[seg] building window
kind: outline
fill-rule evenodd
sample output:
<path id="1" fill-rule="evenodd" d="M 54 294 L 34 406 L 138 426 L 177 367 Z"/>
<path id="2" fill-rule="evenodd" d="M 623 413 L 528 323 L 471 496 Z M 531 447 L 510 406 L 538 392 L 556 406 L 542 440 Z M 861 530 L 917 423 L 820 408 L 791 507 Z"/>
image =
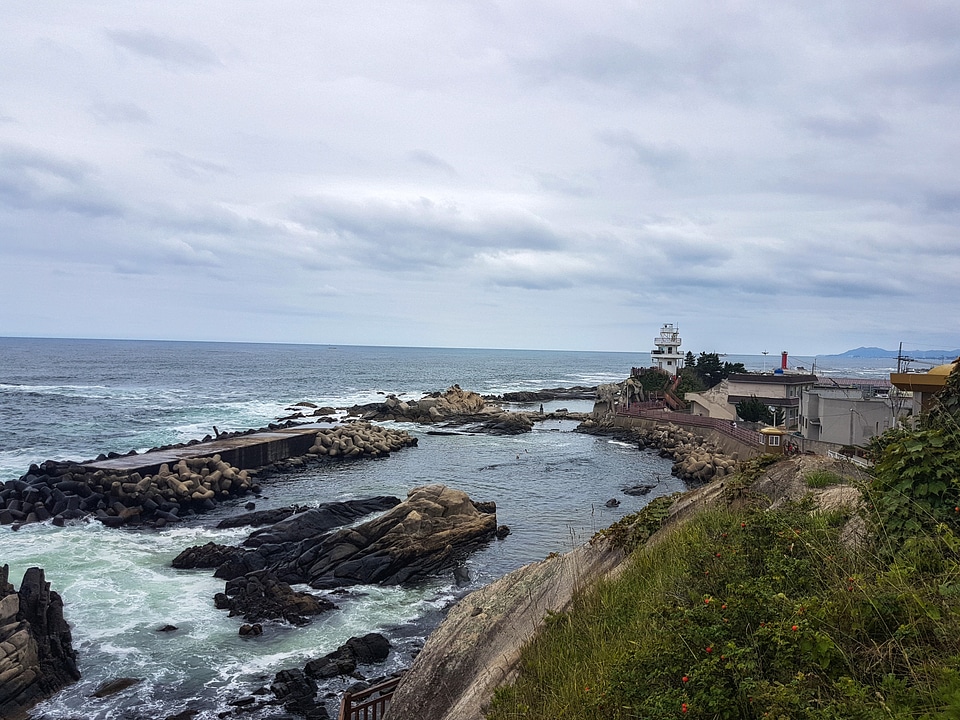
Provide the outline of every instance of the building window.
<path id="1" fill-rule="evenodd" d="M 768 443 L 770 447 L 778 447 L 780 444 L 780 437 L 776 435 L 770 435 L 769 438 L 769 443 Z"/>
<path id="2" fill-rule="evenodd" d="M 668 360 L 667 363 L 668 366 L 672 366 L 672 360 Z"/>

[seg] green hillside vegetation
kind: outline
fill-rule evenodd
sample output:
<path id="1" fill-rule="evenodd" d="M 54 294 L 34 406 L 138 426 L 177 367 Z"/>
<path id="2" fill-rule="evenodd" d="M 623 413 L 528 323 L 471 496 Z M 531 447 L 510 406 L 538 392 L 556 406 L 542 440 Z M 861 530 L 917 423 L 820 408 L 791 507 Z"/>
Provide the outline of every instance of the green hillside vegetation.
<path id="1" fill-rule="evenodd" d="M 960 375 L 955 369 L 935 409 L 917 430 L 893 432 L 875 445 L 878 462 L 863 487 L 860 509 L 818 511 L 810 499 L 769 510 L 769 502 L 749 489 L 771 457 L 745 466 L 738 483 L 728 483 L 728 506 L 703 511 L 647 546 L 643 544 L 666 514 L 661 502 L 607 530 L 606 535 L 636 548 L 619 577 L 583 591 L 571 612 L 552 616 L 523 654 L 519 679 L 496 693 L 488 718 L 732 718 L 960 718 Z M 809 488 L 831 487 L 842 480 L 825 472 L 805 478 Z"/>

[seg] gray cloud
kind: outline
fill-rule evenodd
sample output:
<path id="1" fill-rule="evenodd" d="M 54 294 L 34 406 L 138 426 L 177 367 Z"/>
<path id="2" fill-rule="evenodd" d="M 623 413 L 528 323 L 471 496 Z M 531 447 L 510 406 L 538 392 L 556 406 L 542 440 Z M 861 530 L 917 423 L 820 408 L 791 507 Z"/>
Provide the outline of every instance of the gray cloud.
<path id="1" fill-rule="evenodd" d="M 142 7 L 135 27 L 122 25 L 115 0 L 94 7 L 60 4 L 54 33 L 48 16 L 17 3 L 3 6 L 0 129 L 0 259 L 10 280 L 0 287 L 0 327 L 30 334 L 142 334 L 142 317 L 166 336 L 204 337 L 211 315 L 259 340 L 648 350 L 648 335 L 665 320 L 678 320 L 691 347 L 757 350 L 765 346 L 823 353 L 858 345 L 894 345 L 901 335 L 955 346 L 960 322 L 941 308 L 960 275 L 960 145 L 953 139 L 960 102 L 960 7 L 945 3 L 879 5 L 862 0 L 785 5 L 613 0 L 600 5 L 551 3 L 373 6 L 293 0 L 279 7 L 171 2 Z M 125 303 L 75 302 L 77 277 Z M 18 308 L 29 289 L 22 278 L 45 282 L 27 326 Z"/>
<path id="2" fill-rule="evenodd" d="M 0 205 L 19 210 L 30 210 L 44 212 L 65 212 L 94 218 L 119 214 L 121 210 L 117 203 L 107 196 L 91 176 L 90 167 L 81 161 L 68 160 L 45 153 L 22 147 L 8 147 L 0 149 Z"/>
<path id="3" fill-rule="evenodd" d="M 633 133 L 627 130 L 601 131 L 598 135 L 599 140 L 606 145 L 616 150 L 625 151 L 631 159 L 640 164 L 659 171 L 670 170 L 682 164 L 686 159 L 684 151 L 675 143 L 663 144 L 646 142 L 640 139 Z"/>
<path id="4" fill-rule="evenodd" d="M 161 161 L 180 177 L 187 179 L 196 179 L 207 178 L 212 176 L 233 174 L 230 168 L 222 164 L 202 159 L 191 157 L 178 151 L 154 149 L 147 151 L 146 155 Z"/>
<path id="5" fill-rule="evenodd" d="M 454 167 L 440 158 L 426 150 L 418 149 L 409 153 L 408 157 L 411 162 L 432 169 L 438 170 L 452 177 L 456 177 L 457 173 Z"/>
<path id="6" fill-rule="evenodd" d="M 157 33 L 147 30 L 130 31 L 124 30 L 108 30 L 106 34 L 116 46 L 139 56 L 158 61 L 167 67 L 191 70 L 203 70 L 216 67 L 222 64 L 218 57 L 208 45 L 197 41 Z"/>
<path id="7" fill-rule="evenodd" d="M 151 119 L 148 113 L 136 104 L 128 102 L 119 102 L 113 103 L 97 102 L 91 108 L 91 112 L 98 122 L 106 124 L 117 123 L 150 123 Z"/>
<path id="8" fill-rule="evenodd" d="M 388 270 L 417 272 L 441 268 L 454 268 L 487 250 L 518 249 L 549 251 L 562 247 L 564 242 L 543 220 L 524 212 L 496 207 L 476 209 L 451 201 L 433 200 L 426 197 L 412 198 L 390 202 L 378 199 L 364 201 L 327 197 L 304 199 L 294 208 L 293 217 L 307 228 L 320 233 L 328 250 L 349 262 Z"/>

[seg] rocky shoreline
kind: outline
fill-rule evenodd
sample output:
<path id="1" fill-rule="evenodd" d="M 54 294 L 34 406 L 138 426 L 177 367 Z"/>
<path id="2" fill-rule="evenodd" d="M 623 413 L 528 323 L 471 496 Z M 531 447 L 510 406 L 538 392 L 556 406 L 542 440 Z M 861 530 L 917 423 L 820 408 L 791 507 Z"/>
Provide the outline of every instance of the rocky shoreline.
<path id="1" fill-rule="evenodd" d="M 614 437 L 637 446 L 639 450 L 657 450 L 661 457 L 673 459 L 672 474 L 692 484 L 700 484 L 733 474 L 739 461 L 738 453 L 726 454 L 720 445 L 697 433 L 686 430 L 672 423 L 668 423 L 652 428 L 642 427 L 626 428 L 608 423 L 589 420 L 582 423 L 576 430 L 581 433 Z"/>
<path id="2" fill-rule="evenodd" d="M 318 614 L 337 611 L 336 596 L 296 591 L 290 585 L 307 584 L 314 590 L 335 591 L 357 584 L 408 584 L 442 572 L 457 572 L 458 564 L 470 551 L 510 531 L 497 525 L 495 504 L 472 500 L 461 492 L 436 485 L 413 489 L 406 500 L 384 496 L 311 508 L 295 507 L 248 513 L 223 522 L 255 528 L 239 547 L 208 545 L 186 549 L 174 562 L 174 567 L 211 569 L 226 584 L 211 602 L 238 619 L 238 633 L 249 636 L 269 632 L 271 622 L 303 624 Z M 412 402 L 387 394 L 382 402 L 343 409 L 348 418 L 334 428 L 317 428 L 308 452 L 258 468 L 236 468 L 217 456 L 186 458 L 150 474 L 115 474 L 85 467 L 83 463 L 48 461 L 32 466 L 23 477 L 0 485 L 0 523 L 16 528 L 27 522 L 51 521 L 56 524 L 91 518 L 113 528 L 126 525 L 159 528 L 216 507 L 216 502 L 260 492 L 260 482 L 272 474 L 297 469 L 311 463 L 381 457 L 417 444 L 416 438 L 403 431 L 374 425 L 371 421 L 407 422 L 495 434 L 528 433 L 543 414 L 505 411 L 492 400 L 454 386 Z M 673 474 L 699 484 L 731 473 L 737 457 L 726 457 L 717 445 L 675 426 L 629 430 L 587 420 L 576 429 L 581 433 L 612 435 L 674 459 Z M 326 717 L 317 682 L 336 668 L 350 668 L 349 651 L 340 649 L 330 657 L 311 661 L 306 667 L 279 671 L 272 685 L 234 703 L 238 715 L 262 704 L 279 704 L 305 717 Z M 500 402 L 537 402 L 560 399 L 557 389 L 534 394 L 506 394 L 495 399 Z M 583 399 L 596 389 L 572 388 L 566 399 Z M 383 514 L 356 527 L 344 527 L 371 513 Z M 636 486 L 623 491 L 641 495 L 653 487 Z M 297 425 L 291 418 L 272 429 Z"/>

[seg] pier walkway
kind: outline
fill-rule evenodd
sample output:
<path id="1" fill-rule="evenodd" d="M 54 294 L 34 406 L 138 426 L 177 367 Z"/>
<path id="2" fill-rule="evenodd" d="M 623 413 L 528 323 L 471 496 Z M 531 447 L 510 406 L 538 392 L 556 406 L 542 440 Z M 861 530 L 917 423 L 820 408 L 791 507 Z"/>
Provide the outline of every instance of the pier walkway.
<path id="1" fill-rule="evenodd" d="M 317 424 L 299 426 L 217 438 L 207 441 L 132 455 L 126 455 L 84 463 L 82 467 L 119 473 L 130 473 L 137 472 L 142 475 L 155 474 L 163 464 L 174 465 L 182 459 L 211 457 L 219 454 L 222 460 L 239 469 L 252 470 L 274 462 L 305 454 L 314 443 L 317 431 L 321 429 Z"/>

